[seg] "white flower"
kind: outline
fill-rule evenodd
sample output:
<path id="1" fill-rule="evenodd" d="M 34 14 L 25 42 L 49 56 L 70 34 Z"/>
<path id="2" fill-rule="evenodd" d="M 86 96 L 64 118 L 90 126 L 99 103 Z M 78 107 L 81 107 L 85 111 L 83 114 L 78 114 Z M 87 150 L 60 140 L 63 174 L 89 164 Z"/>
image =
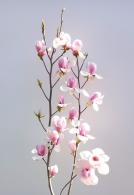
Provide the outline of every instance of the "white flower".
<path id="1" fill-rule="evenodd" d="M 99 173 L 105 175 L 109 173 L 109 167 L 107 163 L 109 160 L 110 159 L 109 156 L 106 155 L 103 150 L 99 148 L 96 148 L 91 151 L 93 152 L 85 151 L 80 152 L 80 155 L 82 159 L 87 160 L 88 160 L 90 164 L 92 167 L 97 169 Z"/>
<path id="2" fill-rule="evenodd" d="M 61 32 L 58 38 L 57 36 L 53 41 L 53 46 L 55 49 L 61 46 L 64 46 L 68 48 L 71 46 L 71 38 L 69 34 L 67 33 Z"/>

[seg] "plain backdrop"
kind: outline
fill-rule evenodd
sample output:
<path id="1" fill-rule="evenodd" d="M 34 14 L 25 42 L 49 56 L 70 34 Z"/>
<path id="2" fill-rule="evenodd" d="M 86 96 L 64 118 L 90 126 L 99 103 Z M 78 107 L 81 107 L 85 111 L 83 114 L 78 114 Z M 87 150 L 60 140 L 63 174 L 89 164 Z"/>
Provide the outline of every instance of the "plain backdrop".
<path id="1" fill-rule="evenodd" d="M 95 195 L 133 195 L 134 191 L 133 178 L 134 153 L 133 152 L 134 144 L 133 140 L 134 134 L 133 124 L 134 118 L 134 93 L 133 89 L 134 81 L 134 14 L 134 0 L 82 0 L 76 1 L 66 0 L 25 0 L 21 1 L 17 0 L 0 0 L 0 133 L 0 195 L 49 195 L 47 185 L 45 168 L 43 162 L 33 162 L 30 151 L 36 144 L 44 142 L 44 137 L 39 124 L 35 118 L 33 113 L 41 108 L 46 114 L 47 106 L 44 102 L 43 97 L 35 82 L 38 77 L 43 80 L 47 90 L 48 82 L 43 67 L 39 59 L 37 58 L 34 46 L 36 41 L 42 38 L 40 26 L 43 17 L 46 21 L 46 28 L 49 46 L 51 46 L 59 20 L 60 12 L 63 7 L 66 7 L 64 23 L 64 31 L 69 33 L 73 39 L 78 38 L 82 40 L 84 45 L 84 51 L 88 51 L 89 55 L 89 60 L 97 62 L 98 68 L 98 72 L 105 78 L 101 81 L 96 81 L 92 84 L 86 87 L 92 91 L 100 91 L 105 95 L 104 102 L 100 109 L 100 112 L 97 113 L 92 110 L 87 110 L 84 115 L 84 120 L 90 123 L 92 129 L 92 133 L 97 139 L 87 144 L 88 149 L 99 147 L 103 148 L 107 154 L 111 157 L 110 163 L 110 174 L 107 176 L 99 176 L 99 185 L 91 187 L 83 185 L 76 178 L 72 190 L 72 195 L 90 194 Z M 62 185 L 67 181 L 70 175 L 72 159 L 70 156 L 66 141 L 63 145 L 61 153 L 55 154 L 53 162 L 59 165 L 60 172 L 54 180 L 54 187 L 57 195 Z M 54 106 L 57 102 L 59 84 L 55 91 Z"/>

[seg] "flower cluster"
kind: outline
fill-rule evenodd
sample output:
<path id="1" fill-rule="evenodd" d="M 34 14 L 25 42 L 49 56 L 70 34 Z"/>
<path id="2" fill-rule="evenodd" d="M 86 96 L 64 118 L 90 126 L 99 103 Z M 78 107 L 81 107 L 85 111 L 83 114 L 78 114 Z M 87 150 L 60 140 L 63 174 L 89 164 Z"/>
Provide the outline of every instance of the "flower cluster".
<path id="1" fill-rule="evenodd" d="M 44 30 L 44 23 L 42 23 L 42 28 L 43 40 L 37 42 L 35 46 L 37 54 L 42 61 L 49 78 L 49 82 L 45 91 L 43 87 L 43 82 L 38 80 L 38 85 L 42 92 L 48 104 L 48 125 L 44 124 L 43 120 L 44 116 L 40 112 L 35 114 L 45 134 L 45 143 L 37 145 L 32 151 L 33 156 L 33 160 L 43 160 L 45 163 L 47 171 L 48 185 L 51 195 L 54 195 L 51 179 L 58 173 L 59 169 L 56 163 L 51 164 L 51 158 L 54 152 L 55 151 L 60 152 L 62 149 L 62 143 L 66 137 L 65 132 L 70 134 L 71 138 L 68 142 L 69 151 L 72 156 L 73 160 L 71 176 L 68 183 L 64 185 L 61 191 L 60 195 L 61 195 L 64 189 L 68 186 L 68 195 L 70 194 L 71 189 L 73 180 L 75 177 L 79 177 L 80 181 L 86 185 L 96 185 L 98 182 L 98 177 L 95 172 L 105 175 L 109 173 L 109 167 L 107 163 L 109 160 L 109 156 L 106 155 L 102 149 L 96 148 L 91 151 L 87 150 L 81 152 L 81 145 L 96 139 L 89 133 L 92 129 L 89 124 L 82 116 L 84 112 L 88 109 L 92 107 L 95 111 L 99 111 L 99 107 L 103 102 L 104 95 L 100 92 L 89 92 L 86 88 L 86 84 L 90 85 L 89 81 L 93 80 L 102 79 L 102 76 L 97 74 L 97 65 L 93 62 L 88 62 L 87 59 L 88 55 L 82 52 L 83 46 L 83 42 L 79 39 L 71 40 L 71 36 L 69 34 L 62 31 L 63 18 L 63 14 L 64 10 L 62 10 L 61 17 L 61 23 L 58 29 L 56 39 L 55 37 L 50 48 L 46 43 L 46 36 Z M 56 89 L 63 93 L 66 92 L 66 98 L 69 94 L 75 101 L 74 105 L 66 102 L 65 95 L 63 94 L 58 97 L 57 103 L 56 107 L 53 103 L 53 89 L 62 78 L 62 81 L 65 77 L 65 82 Z M 62 116 L 57 114 L 64 111 L 65 109 L 67 112 L 66 116 Z M 45 63 L 49 60 L 49 66 Z M 55 109 L 55 112 L 52 111 Z"/>

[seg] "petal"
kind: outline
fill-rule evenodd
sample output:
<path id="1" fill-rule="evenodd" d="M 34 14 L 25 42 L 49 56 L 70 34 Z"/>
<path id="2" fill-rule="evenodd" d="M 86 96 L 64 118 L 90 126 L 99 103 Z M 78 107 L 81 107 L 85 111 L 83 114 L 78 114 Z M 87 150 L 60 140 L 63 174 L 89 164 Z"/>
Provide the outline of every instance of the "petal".
<path id="1" fill-rule="evenodd" d="M 95 140 L 95 137 L 91 135 L 87 135 L 88 139 Z"/>
<path id="2" fill-rule="evenodd" d="M 84 96 L 89 97 L 89 96 L 88 92 L 84 89 L 82 89 L 81 92 Z"/>
<path id="3" fill-rule="evenodd" d="M 63 86 L 60 86 L 60 90 L 64 92 L 67 92 L 68 90 L 68 88 Z"/>
<path id="4" fill-rule="evenodd" d="M 31 158 L 35 161 L 41 160 L 43 157 L 39 156 L 34 156 Z"/>
<path id="5" fill-rule="evenodd" d="M 95 77 L 98 79 L 103 79 L 103 77 L 97 74 L 95 74 Z"/>
<path id="6" fill-rule="evenodd" d="M 95 111 L 99 111 L 99 107 L 98 104 L 94 103 L 93 104 L 93 108 Z"/>
<path id="7" fill-rule="evenodd" d="M 79 135 L 78 134 L 78 139 L 84 143 L 84 144 L 88 141 L 88 137 L 83 136 Z"/>
<path id="8" fill-rule="evenodd" d="M 100 157 L 105 161 L 103 162 L 108 162 L 110 159 L 111 158 L 107 155 L 105 154 Z"/>
<path id="9" fill-rule="evenodd" d="M 80 74 L 85 77 L 89 76 L 89 73 L 85 71 L 81 71 Z"/>
<path id="10" fill-rule="evenodd" d="M 102 163 L 97 169 L 99 173 L 103 175 L 107 175 L 109 172 L 109 168 L 108 164 L 104 163 Z"/>
<path id="11" fill-rule="evenodd" d="M 89 160 L 90 156 L 92 156 L 91 152 L 87 151 L 83 151 L 81 152 L 80 153 L 80 157 L 85 160 Z"/>
<path id="12" fill-rule="evenodd" d="M 78 133 L 78 129 L 76 128 L 71 128 L 69 131 L 69 133 L 74 134 Z"/>
<path id="13" fill-rule="evenodd" d="M 92 150 L 92 153 L 95 155 L 101 155 L 105 154 L 103 150 L 100 148 L 96 148 Z"/>
<path id="14" fill-rule="evenodd" d="M 37 151 L 35 147 L 34 149 L 32 149 L 31 153 L 33 154 L 37 154 Z"/>

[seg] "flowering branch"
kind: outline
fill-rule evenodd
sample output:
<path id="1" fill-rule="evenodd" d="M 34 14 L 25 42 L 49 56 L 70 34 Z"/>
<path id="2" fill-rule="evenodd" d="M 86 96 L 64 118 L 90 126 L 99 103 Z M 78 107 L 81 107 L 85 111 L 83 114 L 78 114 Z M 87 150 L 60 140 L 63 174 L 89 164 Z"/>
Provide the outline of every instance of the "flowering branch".
<path id="1" fill-rule="evenodd" d="M 67 195 L 70 195 L 73 182 L 74 178 L 79 177 L 82 183 L 86 185 L 96 185 L 98 182 L 98 178 L 95 173 L 96 169 L 100 174 L 109 174 L 109 167 L 107 163 L 109 161 L 109 157 L 105 154 L 103 150 L 99 148 L 96 148 L 91 151 L 84 151 L 80 152 L 80 159 L 78 159 L 78 152 L 81 144 L 86 143 L 89 139 L 93 140 L 95 138 L 89 134 L 90 128 L 89 124 L 85 122 L 81 118 L 82 114 L 88 107 L 92 107 L 95 111 L 99 111 L 99 107 L 102 103 L 104 96 L 99 92 L 95 92 L 90 95 L 84 87 L 89 80 L 101 79 L 103 78 L 96 73 L 97 69 L 97 65 L 92 62 L 88 63 L 85 68 L 85 64 L 88 54 L 83 54 L 82 50 L 83 44 L 81 40 L 77 39 L 72 42 L 69 34 L 62 31 L 63 23 L 63 14 L 65 9 L 62 9 L 60 20 L 60 25 L 57 31 L 57 34 L 53 41 L 52 47 L 47 47 L 46 35 L 45 33 L 46 27 L 44 21 L 42 21 L 42 34 L 43 40 L 36 42 L 36 48 L 37 54 L 45 67 L 45 71 L 48 76 L 48 80 L 49 84 L 47 90 L 44 89 L 40 80 L 37 80 L 39 88 L 40 88 L 48 104 L 48 124 L 46 128 L 41 119 L 45 117 L 39 112 L 35 114 L 46 136 L 48 141 L 44 144 L 37 145 L 32 151 L 34 155 L 32 160 L 43 160 L 46 166 L 47 173 L 48 187 L 51 195 L 55 195 L 52 184 L 52 180 L 58 172 L 58 167 L 56 164 L 51 167 L 51 158 L 54 151 L 58 151 L 64 136 L 64 131 L 67 131 L 72 134 L 75 134 L 75 139 L 69 141 L 69 147 L 71 151 L 73 158 L 72 168 L 69 181 L 61 188 L 60 195 L 61 195 L 65 188 L 68 187 Z M 66 103 L 63 95 L 60 96 L 57 105 L 57 109 L 53 111 L 53 100 L 54 88 L 63 77 L 71 72 L 73 76 L 68 78 L 64 85 L 60 86 L 60 90 L 63 92 L 69 92 L 69 96 L 70 95 L 75 98 L 77 106 L 77 110 L 74 106 L 69 111 L 66 117 L 56 115 L 56 113 L 61 112 L 71 104 Z M 65 56 L 69 53 L 67 51 L 71 52 L 72 56 L 76 58 L 76 66 L 73 66 L 70 59 Z M 55 64 L 58 68 L 57 73 L 58 77 L 55 81 L 53 74 Z M 84 108 L 82 108 L 82 94 L 86 99 L 86 104 Z M 87 79 L 81 84 L 81 77 Z M 48 58 L 49 68 L 48 67 L 45 58 Z M 60 52 L 57 54 L 58 48 L 60 48 Z"/>

